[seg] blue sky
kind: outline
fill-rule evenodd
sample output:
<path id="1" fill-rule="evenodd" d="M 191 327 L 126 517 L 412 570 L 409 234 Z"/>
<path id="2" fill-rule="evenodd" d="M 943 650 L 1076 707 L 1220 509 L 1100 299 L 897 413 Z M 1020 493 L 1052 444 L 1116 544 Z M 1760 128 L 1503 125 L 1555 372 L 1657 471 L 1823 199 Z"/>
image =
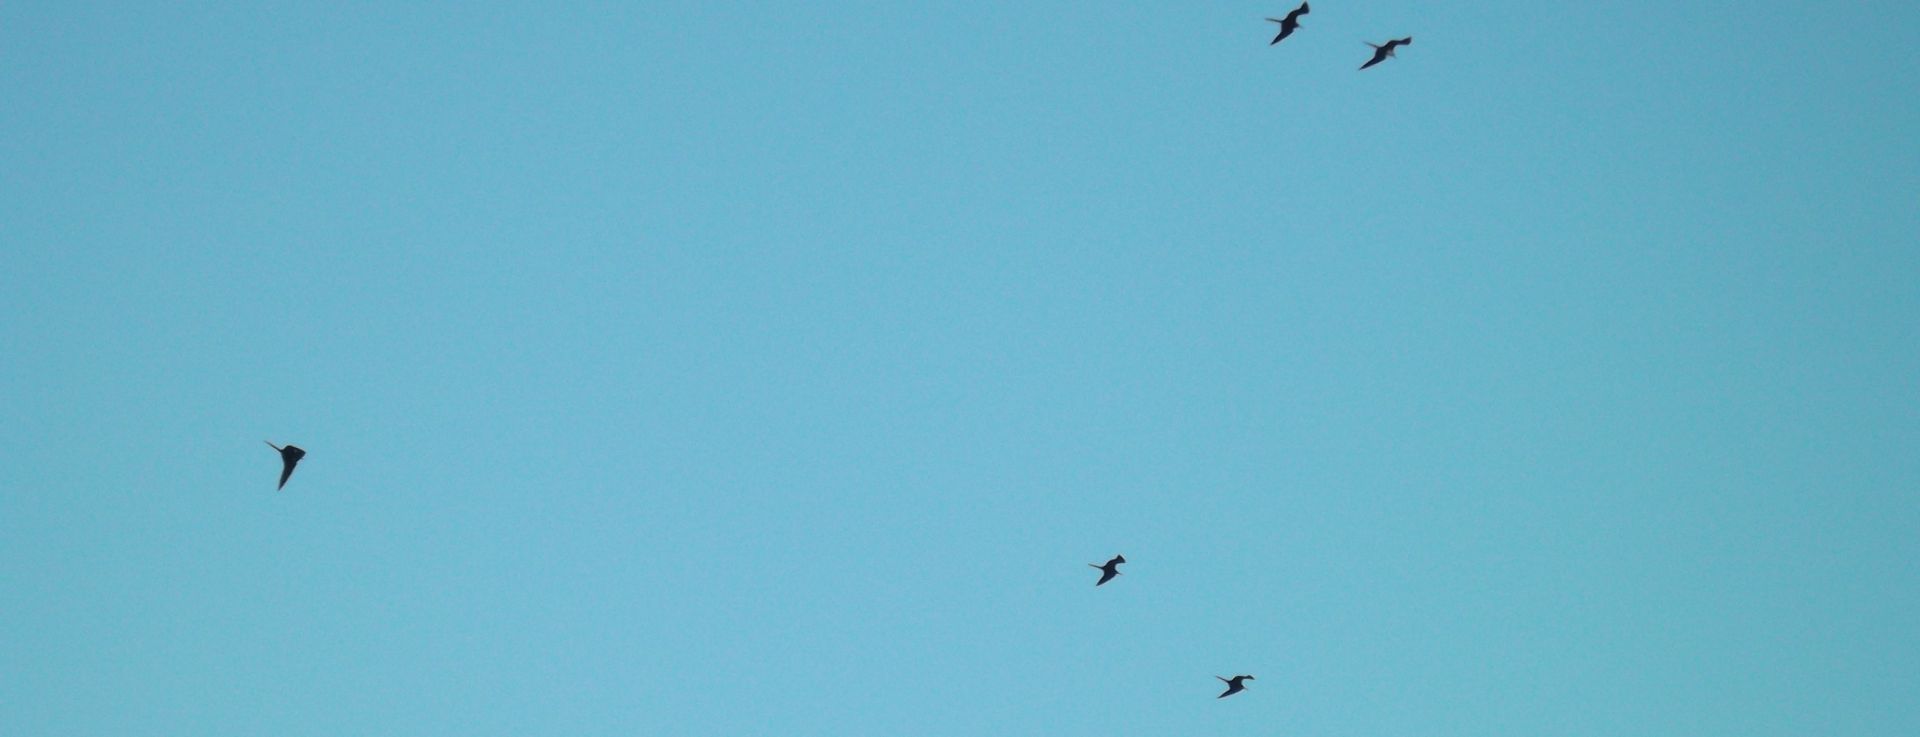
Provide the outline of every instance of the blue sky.
<path id="1" fill-rule="evenodd" d="M 1611 4 L 1328 2 L 1277 48 L 1264 20 L 1289 4 L 927 3 L 754 4 L 10 3 L 0 8 L 0 642 L 0 733 L 26 735 L 1807 735 L 1920 733 L 1920 505 L 1920 74 L 1912 3 Z M 267 439 L 310 451 L 284 493 Z M 1404 35 L 1417 43 L 1365 74 L 1366 41 Z M 1220 702 L 1214 675 L 1257 674 L 1248 692 Z M 1132 561 L 1110 586 L 1084 565 L 1118 553 Z"/>

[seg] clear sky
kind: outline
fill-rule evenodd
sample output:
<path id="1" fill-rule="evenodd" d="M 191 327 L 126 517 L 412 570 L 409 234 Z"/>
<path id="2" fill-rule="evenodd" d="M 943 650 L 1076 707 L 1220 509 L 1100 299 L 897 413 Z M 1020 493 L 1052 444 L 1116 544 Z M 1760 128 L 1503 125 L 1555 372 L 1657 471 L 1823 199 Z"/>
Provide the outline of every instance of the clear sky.
<path id="1" fill-rule="evenodd" d="M 0 734 L 30 736 L 1127 735 L 1729 735 L 1920 735 L 1920 10 L 1912 3 L 1324 2 L 1278 47 L 1265 20 L 1292 3 L 98 3 L 0 3 Z M 310 451 L 283 492 L 268 439 Z M 1417 42 L 1364 74 L 1365 40 Z M 1133 561 L 1106 587 L 1087 566 L 1119 552 Z M 1248 692 L 1220 701 L 1214 675 L 1256 674 Z"/>

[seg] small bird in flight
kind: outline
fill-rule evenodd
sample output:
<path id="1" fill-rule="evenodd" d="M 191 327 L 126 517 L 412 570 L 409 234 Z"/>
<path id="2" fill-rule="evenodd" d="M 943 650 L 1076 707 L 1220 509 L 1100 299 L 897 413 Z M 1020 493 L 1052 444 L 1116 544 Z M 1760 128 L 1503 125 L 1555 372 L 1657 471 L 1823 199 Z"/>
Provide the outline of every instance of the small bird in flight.
<path id="1" fill-rule="evenodd" d="M 1309 3 L 1304 2 L 1301 6 L 1287 14 L 1283 19 L 1267 18 L 1267 20 L 1280 24 L 1278 35 L 1270 42 L 1270 46 L 1278 43 L 1289 36 L 1300 27 L 1298 18 L 1310 12 Z"/>
<path id="2" fill-rule="evenodd" d="M 1096 587 L 1104 584 L 1120 574 L 1118 566 L 1126 561 L 1123 555 L 1117 555 L 1103 565 L 1097 564 L 1087 564 L 1091 567 L 1099 568 L 1102 572 L 1102 577 L 1096 582 Z"/>
<path id="3" fill-rule="evenodd" d="M 293 445 L 277 446 L 267 440 L 268 445 L 274 448 L 280 453 L 283 463 L 283 471 L 281 475 L 278 488 L 283 489 L 298 463 L 306 453 L 303 449 Z"/>
<path id="4" fill-rule="evenodd" d="M 1374 56 L 1359 69 L 1364 70 L 1394 56 L 1396 46 L 1410 45 L 1413 39 L 1409 36 L 1405 38 L 1389 40 L 1385 45 L 1375 45 L 1370 42 L 1366 43 L 1375 49 Z"/>
<path id="5" fill-rule="evenodd" d="M 1223 677 L 1216 676 L 1216 678 L 1228 684 L 1227 689 L 1216 698 L 1224 698 L 1244 690 L 1243 681 L 1251 680 L 1255 680 L 1255 677 L 1251 675 L 1237 675 L 1230 679 Z"/>

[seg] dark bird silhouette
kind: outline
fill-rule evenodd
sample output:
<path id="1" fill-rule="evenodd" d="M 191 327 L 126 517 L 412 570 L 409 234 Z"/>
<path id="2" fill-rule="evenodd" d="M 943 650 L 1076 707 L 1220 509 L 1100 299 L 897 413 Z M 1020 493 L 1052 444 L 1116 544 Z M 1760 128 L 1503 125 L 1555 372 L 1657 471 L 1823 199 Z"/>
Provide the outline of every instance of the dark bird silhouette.
<path id="1" fill-rule="evenodd" d="M 1389 40 L 1385 45 L 1375 45 L 1370 42 L 1366 42 L 1375 49 L 1374 56 L 1359 69 L 1364 70 L 1394 56 L 1395 47 L 1405 45 L 1411 45 L 1412 37 Z"/>
<path id="2" fill-rule="evenodd" d="M 1255 680 L 1255 677 L 1250 675 L 1237 675 L 1230 679 L 1223 677 L 1216 676 L 1216 678 L 1228 684 L 1227 689 L 1216 698 L 1223 698 L 1235 694 L 1244 690 L 1243 681 L 1251 680 Z"/>
<path id="3" fill-rule="evenodd" d="M 1097 564 L 1087 564 L 1091 567 L 1099 568 L 1102 572 L 1102 576 L 1096 583 L 1096 587 L 1104 584 L 1120 574 L 1118 566 L 1126 561 L 1123 555 L 1117 555 L 1103 565 Z"/>
<path id="4" fill-rule="evenodd" d="M 267 440 L 268 445 L 274 448 L 280 453 L 283 463 L 283 471 L 281 475 L 278 488 L 283 489 L 294 470 L 296 466 L 306 453 L 303 449 L 293 445 L 277 446 Z"/>
<path id="5" fill-rule="evenodd" d="M 1287 14 L 1283 19 L 1267 18 L 1267 20 L 1280 24 L 1278 35 L 1270 42 L 1270 46 L 1278 43 L 1289 36 L 1300 27 L 1298 21 L 1299 17 L 1309 13 L 1311 9 L 1306 1 L 1301 6 Z"/>

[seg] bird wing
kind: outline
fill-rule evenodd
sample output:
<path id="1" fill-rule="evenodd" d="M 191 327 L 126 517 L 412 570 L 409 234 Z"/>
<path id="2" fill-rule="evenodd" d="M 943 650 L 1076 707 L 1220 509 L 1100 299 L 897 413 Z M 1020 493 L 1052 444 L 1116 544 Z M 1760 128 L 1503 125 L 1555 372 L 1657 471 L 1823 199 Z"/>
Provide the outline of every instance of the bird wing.
<path id="1" fill-rule="evenodd" d="M 1359 70 L 1364 70 L 1381 62 L 1386 59 L 1388 55 L 1385 47 L 1377 47 L 1375 54 L 1372 59 L 1362 66 Z"/>
<path id="2" fill-rule="evenodd" d="M 1288 23 L 1296 22 L 1299 16 L 1306 14 L 1310 11 L 1308 4 L 1303 3 L 1303 5 L 1288 14 L 1286 19 Z"/>
<path id="3" fill-rule="evenodd" d="M 283 489 L 298 462 L 298 458 L 283 458 L 283 471 L 280 477 L 278 488 Z"/>
<path id="4" fill-rule="evenodd" d="M 1118 575 L 1117 570 L 1107 569 L 1103 569 L 1103 574 L 1095 586 L 1099 586 L 1109 581 Z"/>

